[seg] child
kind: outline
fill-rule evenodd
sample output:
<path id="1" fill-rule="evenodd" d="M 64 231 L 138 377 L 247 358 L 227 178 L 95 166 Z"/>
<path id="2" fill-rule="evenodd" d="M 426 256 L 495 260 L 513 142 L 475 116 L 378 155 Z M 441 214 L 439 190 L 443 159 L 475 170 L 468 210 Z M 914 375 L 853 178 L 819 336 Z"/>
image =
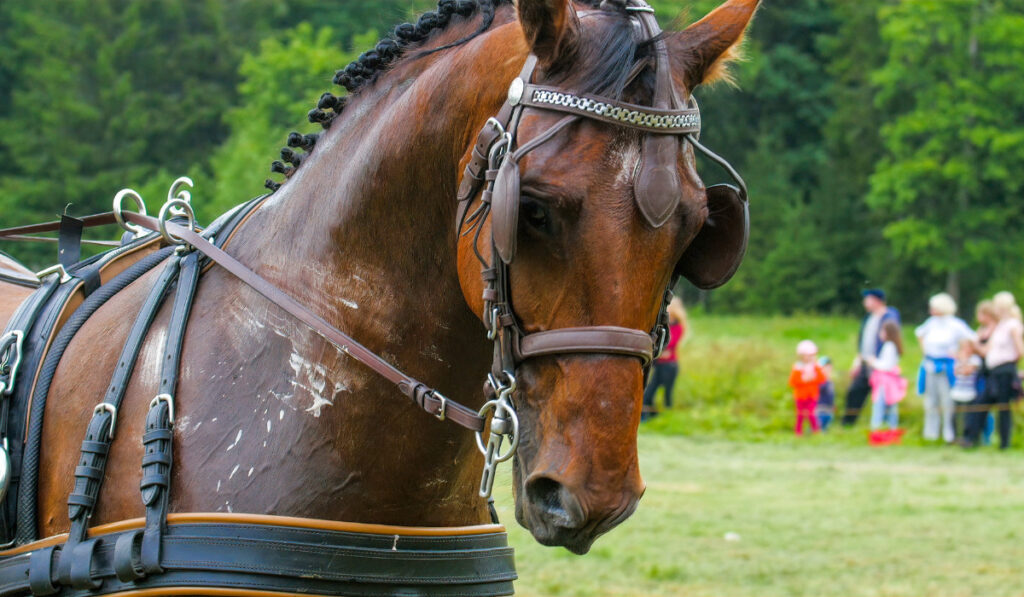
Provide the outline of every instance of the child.
<path id="1" fill-rule="evenodd" d="M 974 353 L 972 343 L 968 338 L 961 342 L 954 368 L 955 380 L 950 392 L 951 398 L 956 405 L 955 411 L 954 426 L 958 432 L 958 436 L 963 437 L 965 414 L 970 411 L 969 404 L 976 400 L 979 392 L 979 384 L 984 382 L 979 374 L 983 363 L 981 357 Z"/>
<path id="2" fill-rule="evenodd" d="M 828 356 L 823 356 L 819 358 L 818 363 L 824 373 L 826 381 L 819 386 L 819 395 L 815 411 L 820 425 L 821 431 L 826 432 L 834 416 L 834 403 L 835 393 L 834 384 L 831 378 L 833 369 L 831 361 Z"/>
<path id="3" fill-rule="evenodd" d="M 905 397 L 907 389 L 907 380 L 900 375 L 899 360 L 903 350 L 899 326 L 892 320 L 883 325 L 880 335 L 883 345 L 878 357 L 868 359 L 868 363 L 872 370 L 870 381 L 872 392 L 872 411 L 870 427 L 873 431 L 881 428 L 883 424 L 894 430 L 898 428 L 899 417 L 898 412 L 898 404 Z"/>
<path id="4" fill-rule="evenodd" d="M 820 429 L 815 413 L 815 408 L 819 395 L 819 388 L 827 380 L 822 368 L 816 363 L 817 347 L 811 340 L 802 340 L 797 347 L 798 360 L 793 366 L 789 380 L 789 386 L 793 389 L 796 412 L 795 432 L 798 436 L 803 434 L 803 423 L 805 418 L 809 421 L 812 431 L 817 433 Z"/>

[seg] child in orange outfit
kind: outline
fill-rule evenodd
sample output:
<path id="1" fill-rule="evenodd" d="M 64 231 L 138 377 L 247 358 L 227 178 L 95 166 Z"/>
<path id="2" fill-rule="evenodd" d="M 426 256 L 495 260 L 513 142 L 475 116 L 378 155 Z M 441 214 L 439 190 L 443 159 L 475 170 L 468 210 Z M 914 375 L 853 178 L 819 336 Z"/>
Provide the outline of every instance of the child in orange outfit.
<path id="1" fill-rule="evenodd" d="M 796 409 L 796 417 L 795 432 L 798 436 L 803 434 L 803 424 L 805 417 L 809 422 L 813 433 L 820 431 L 819 423 L 815 414 L 815 410 L 819 395 L 819 388 L 827 379 L 823 370 L 816 361 L 818 351 L 816 346 L 811 340 L 802 340 L 797 347 L 798 361 L 794 364 L 789 378 L 789 385 L 793 390 Z"/>

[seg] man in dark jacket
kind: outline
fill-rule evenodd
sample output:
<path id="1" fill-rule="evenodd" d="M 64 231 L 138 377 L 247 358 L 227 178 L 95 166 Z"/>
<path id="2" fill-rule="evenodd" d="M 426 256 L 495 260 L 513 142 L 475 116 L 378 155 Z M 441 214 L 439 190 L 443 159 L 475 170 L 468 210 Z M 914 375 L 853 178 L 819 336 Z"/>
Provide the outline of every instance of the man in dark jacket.
<path id="1" fill-rule="evenodd" d="M 871 371 L 867 363 L 868 357 L 878 357 L 883 343 L 880 337 L 882 327 L 888 321 L 895 321 L 899 326 L 900 322 L 899 312 L 894 308 L 887 305 L 885 292 L 880 289 L 863 290 L 863 304 L 866 314 L 862 322 L 858 339 L 858 352 L 851 370 L 852 381 L 846 396 L 846 405 L 841 421 L 843 426 L 851 426 L 855 424 L 867 397 L 871 392 L 869 381 Z"/>

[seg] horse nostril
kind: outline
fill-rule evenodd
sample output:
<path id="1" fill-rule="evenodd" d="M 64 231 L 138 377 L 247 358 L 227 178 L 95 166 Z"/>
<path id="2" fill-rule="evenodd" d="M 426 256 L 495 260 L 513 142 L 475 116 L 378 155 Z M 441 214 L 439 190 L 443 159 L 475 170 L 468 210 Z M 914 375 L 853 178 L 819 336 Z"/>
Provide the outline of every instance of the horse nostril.
<path id="1" fill-rule="evenodd" d="M 584 521 L 583 512 L 577 499 L 560 483 L 548 477 L 538 477 L 527 481 L 526 491 L 527 497 L 530 503 L 545 515 L 549 523 L 564 528 L 575 528 L 581 526 Z"/>

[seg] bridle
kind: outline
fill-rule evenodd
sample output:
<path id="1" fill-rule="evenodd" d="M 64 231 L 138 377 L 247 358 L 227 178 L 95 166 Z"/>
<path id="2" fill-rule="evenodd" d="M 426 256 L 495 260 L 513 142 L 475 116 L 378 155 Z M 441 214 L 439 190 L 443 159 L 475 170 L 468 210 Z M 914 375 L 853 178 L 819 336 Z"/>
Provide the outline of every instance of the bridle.
<path id="1" fill-rule="evenodd" d="M 493 410 L 490 438 L 485 447 L 478 433 L 478 443 L 486 458 L 479 495 L 489 498 L 497 464 L 512 457 L 518 442 L 518 423 L 512 398 L 516 385 L 515 371 L 526 360 L 547 355 L 598 354 L 640 358 L 645 372 L 667 343 L 667 318 L 664 308 L 672 297 L 671 289 L 680 274 L 674 274 L 656 324 L 650 332 L 618 326 L 582 326 L 526 333 L 515 312 L 510 293 L 510 268 L 516 256 L 520 198 L 520 160 L 582 117 L 643 132 L 641 159 L 633 180 L 635 200 L 647 223 L 656 229 L 666 223 L 678 207 L 682 187 L 677 168 L 682 138 L 725 168 L 739 184 L 739 188 L 723 185 L 707 189 L 709 193 L 736 193 L 746 228 L 747 188 L 732 166 L 699 144 L 700 112 L 693 98 L 685 105 L 678 99 L 671 74 L 667 48 L 651 7 L 642 0 L 629 0 L 624 8 L 637 18 L 636 27 L 645 39 L 655 39 L 655 92 L 651 107 L 531 83 L 539 59 L 531 53 L 518 77 L 510 85 L 507 99 L 497 115 L 488 120 L 479 134 L 459 187 L 456 229 L 460 237 L 473 233 L 473 249 L 483 268 L 483 321 L 495 350 L 486 388 L 490 397 L 480 414 Z M 526 110 L 556 111 L 565 115 L 538 136 L 528 140 L 518 138 L 518 127 Z M 486 259 L 479 251 L 479 237 L 489 214 L 491 227 L 491 260 Z M 502 453 L 501 446 L 504 436 L 509 438 L 510 446 Z M 470 214 L 469 209 L 478 195 L 480 205 Z"/>

